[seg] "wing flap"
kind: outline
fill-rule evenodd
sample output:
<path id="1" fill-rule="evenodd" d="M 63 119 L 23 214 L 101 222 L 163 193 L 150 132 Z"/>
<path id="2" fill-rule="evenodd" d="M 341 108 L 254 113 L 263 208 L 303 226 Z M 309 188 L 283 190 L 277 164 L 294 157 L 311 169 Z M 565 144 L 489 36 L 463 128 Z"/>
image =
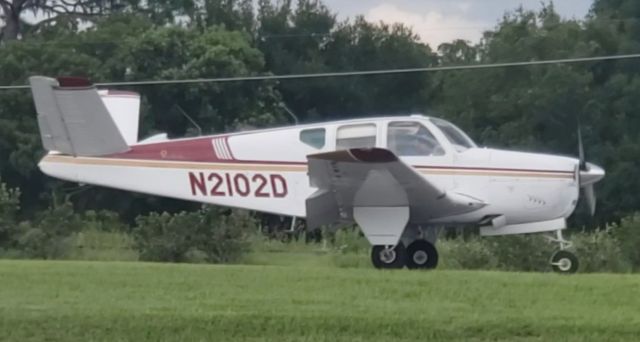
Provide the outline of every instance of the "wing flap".
<path id="1" fill-rule="evenodd" d="M 310 184 L 323 194 L 323 206 L 334 208 L 339 214 L 321 216 L 316 214 L 322 212 L 316 208 L 319 202 L 311 196 L 307 201 L 307 218 L 309 227 L 354 221 L 354 208 L 409 208 L 411 216 L 430 219 L 465 213 L 478 209 L 486 205 L 482 200 L 442 189 L 395 156 L 391 151 L 379 148 L 370 149 L 352 149 L 312 155 L 308 155 Z"/>

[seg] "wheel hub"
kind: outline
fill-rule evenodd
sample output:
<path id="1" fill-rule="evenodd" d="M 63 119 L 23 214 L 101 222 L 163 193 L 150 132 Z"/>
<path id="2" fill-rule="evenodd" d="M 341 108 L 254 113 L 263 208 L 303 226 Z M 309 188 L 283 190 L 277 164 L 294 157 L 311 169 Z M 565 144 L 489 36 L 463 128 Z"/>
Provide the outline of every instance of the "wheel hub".
<path id="1" fill-rule="evenodd" d="M 415 264 L 416 263 L 418 265 L 425 265 L 428 260 L 428 255 L 425 251 L 421 250 L 419 250 L 415 252 L 412 257 Z"/>
<path id="2" fill-rule="evenodd" d="M 561 258 L 557 263 L 558 268 L 562 271 L 567 271 L 571 269 L 572 263 L 570 259 L 568 258 Z"/>
<path id="3" fill-rule="evenodd" d="M 396 259 L 397 255 L 394 249 L 385 249 L 380 252 L 380 260 L 385 263 L 389 264 L 393 263 Z"/>

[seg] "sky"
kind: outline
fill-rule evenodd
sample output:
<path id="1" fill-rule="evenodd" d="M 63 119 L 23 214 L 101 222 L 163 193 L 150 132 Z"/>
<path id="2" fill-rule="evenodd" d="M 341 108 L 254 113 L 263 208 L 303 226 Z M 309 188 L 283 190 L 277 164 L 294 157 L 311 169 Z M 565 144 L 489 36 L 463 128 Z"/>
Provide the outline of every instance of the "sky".
<path id="1" fill-rule="evenodd" d="M 464 39 L 475 43 L 479 41 L 483 31 L 494 28 L 505 12 L 512 11 L 522 5 L 526 9 L 541 9 L 541 0 L 347 0 L 324 0 L 325 4 L 332 10 L 337 13 L 339 19 L 353 18 L 358 15 L 364 15 L 367 20 L 374 22 L 403 23 L 412 28 L 420 36 L 422 41 L 428 43 L 433 47 L 437 47 L 440 43 L 447 42 L 457 39 Z M 563 17 L 581 19 L 588 13 L 593 0 L 556 0 L 554 4 L 558 13 Z"/>

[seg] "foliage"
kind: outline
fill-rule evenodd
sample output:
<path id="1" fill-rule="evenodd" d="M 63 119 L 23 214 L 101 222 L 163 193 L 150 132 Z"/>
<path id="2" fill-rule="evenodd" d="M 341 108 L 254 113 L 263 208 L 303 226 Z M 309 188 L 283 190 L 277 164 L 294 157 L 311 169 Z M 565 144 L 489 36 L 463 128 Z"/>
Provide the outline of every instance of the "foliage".
<path id="1" fill-rule="evenodd" d="M 137 261 L 139 258 L 138 253 L 134 247 L 134 241 L 130 234 L 121 231 L 113 230 L 104 230 L 100 228 L 85 228 L 72 236 L 72 242 L 69 250 L 64 259 L 77 260 L 114 261 Z"/>
<path id="2" fill-rule="evenodd" d="M 116 212 L 105 210 L 100 210 L 96 211 L 92 210 L 87 210 L 82 214 L 83 226 L 83 231 L 110 232 L 129 232 L 130 228 L 128 225 L 124 224 Z"/>
<path id="3" fill-rule="evenodd" d="M 494 270 L 528 272 L 547 272 L 551 270 L 548 263 L 551 255 L 557 249 L 557 245 L 548 241 L 545 236 L 537 235 L 525 235 L 490 237 L 469 236 L 450 239 L 439 238 L 437 246 L 440 256 L 440 269 L 471 270 Z M 632 269 L 637 272 L 639 259 L 637 234 L 638 222 L 637 215 L 624 219 L 620 226 L 615 225 L 606 230 L 574 233 L 569 237 L 573 244 L 571 250 L 579 257 L 580 265 L 579 271 L 583 273 L 604 272 L 628 272 Z M 369 254 L 370 246 L 362 234 L 357 230 L 346 229 L 338 231 L 332 243 L 332 264 L 337 267 L 362 268 L 370 268 Z M 291 251 L 282 248 L 279 253 Z"/>
<path id="4" fill-rule="evenodd" d="M 334 249 L 344 254 L 355 253 L 359 253 L 368 252 L 371 246 L 361 232 L 359 228 L 352 226 L 350 227 L 343 227 L 339 229 L 335 232 L 332 243 Z"/>
<path id="5" fill-rule="evenodd" d="M 553 251 L 555 246 L 547 242 L 544 236 L 537 234 L 534 235 L 523 235 L 503 236 L 486 238 L 490 249 L 496 258 L 498 267 L 505 270 L 530 271 L 549 270 L 549 258 Z"/>
<path id="6" fill-rule="evenodd" d="M 14 247 L 11 242 L 14 240 L 17 229 L 17 214 L 20 207 L 19 201 L 20 193 L 19 189 L 14 189 L 8 188 L 6 184 L 0 180 L 0 249 Z"/>
<path id="7" fill-rule="evenodd" d="M 481 269 L 488 270 L 499 269 L 499 261 L 489 241 L 479 238 L 470 238 L 465 240 L 461 238 L 456 239 L 442 240 L 438 242 L 437 246 L 440 256 L 440 261 L 444 269 L 462 269 L 477 270 Z M 515 264 L 514 260 L 509 260 L 509 265 L 519 271 L 519 265 Z"/>
<path id="8" fill-rule="evenodd" d="M 636 213 L 633 215 L 623 218 L 620 224 L 611 226 L 611 232 L 615 237 L 619 245 L 620 251 L 625 260 L 627 260 L 630 265 L 632 270 L 636 272 L 640 270 L 640 214 Z"/>
<path id="9" fill-rule="evenodd" d="M 44 259 L 56 259 L 64 257 L 68 251 L 73 241 L 73 234 L 82 229 L 82 222 L 79 216 L 75 214 L 72 206 L 69 202 L 64 204 L 52 207 L 45 211 L 41 212 L 33 223 L 27 222 L 22 222 L 19 227 L 20 233 L 18 240 L 18 245 L 26 257 Z"/>
<path id="10" fill-rule="evenodd" d="M 580 271 L 585 273 L 590 272 L 629 272 L 631 260 L 628 255 L 623 254 L 621 241 L 613 235 L 613 229 L 599 230 L 591 233 L 575 234 L 571 237 L 575 247 L 575 252 L 579 257 L 580 267 Z"/>
<path id="11" fill-rule="evenodd" d="M 256 230 L 255 222 L 245 211 L 235 211 L 228 213 L 220 209 L 209 207 L 204 207 L 197 212 L 172 214 L 164 213 L 160 214 L 152 213 L 147 216 L 140 216 L 137 220 L 137 226 L 132 230 L 136 248 L 139 252 L 141 260 L 173 262 L 205 261 L 215 263 L 228 263 L 237 261 L 249 250 L 248 233 Z"/>

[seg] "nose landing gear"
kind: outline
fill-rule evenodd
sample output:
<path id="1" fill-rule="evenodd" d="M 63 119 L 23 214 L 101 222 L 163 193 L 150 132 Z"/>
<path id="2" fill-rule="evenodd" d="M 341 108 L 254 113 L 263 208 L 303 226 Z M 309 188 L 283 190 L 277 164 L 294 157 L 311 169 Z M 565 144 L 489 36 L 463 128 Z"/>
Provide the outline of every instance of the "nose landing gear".
<path id="1" fill-rule="evenodd" d="M 579 267 L 579 262 L 577 257 L 572 253 L 566 250 L 572 246 L 571 242 L 564 239 L 562 235 L 562 231 L 558 230 L 555 237 L 548 237 L 550 241 L 559 243 L 559 250 L 553 253 L 551 257 L 550 263 L 554 271 L 561 274 L 571 274 L 576 273 Z"/>

